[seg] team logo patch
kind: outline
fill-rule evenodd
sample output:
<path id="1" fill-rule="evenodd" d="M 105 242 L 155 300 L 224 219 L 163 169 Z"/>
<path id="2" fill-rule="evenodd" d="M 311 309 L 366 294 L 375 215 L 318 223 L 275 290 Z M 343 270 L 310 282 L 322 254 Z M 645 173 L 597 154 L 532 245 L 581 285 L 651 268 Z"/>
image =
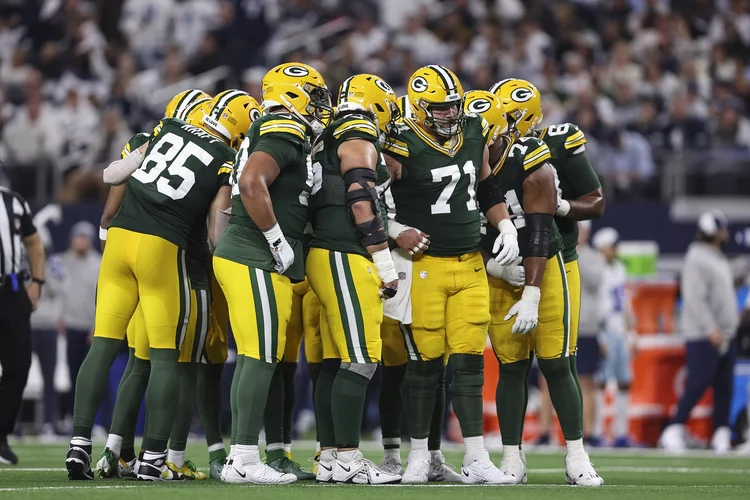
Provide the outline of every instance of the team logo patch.
<path id="1" fill-rule="evenodd" d="M 530 89 L 521 87 L 516 89 L 511 92 L 510 96 L 513 101 L 518 102 L 524 102 L 528 101 L 533 97 L 533 93 Z"/>
<path id="2" fill-rule="evenodd" d="M 260 112 L 256 109 L 251 109 L 250 113 L 250 117 L 252 121 L 258 120 L 257 119 L 261 116 Z"/>
<path id="3" fill-rule="evenodd" d="M 418 76 L 412 80 L 411 85 L 412 90 L 416 92 L 423 92 L 427 90 L 428 84 L 427 80 L 424 77 Z"/>
<path id="4" fill-rule="evenodd" d="M 422 279 L 426 279 L 428 275 L 427 271 L 420 271 L 420 278 Z"/>
<path id="5" fill-rule="evenodd" d="M 406 273 L 402 271 L 398 273 L 398 279 L 401 280 L 406 280 Z"/>
<path id="6" fill-rule="evenodd" d="M 309 71 L 305 68 L 300 66 L 289 66 L 283 69 L 283 73 L 289 76 L 296 77 L 302 77 L 308 75 Z"/>
<path id="7" fill-rule="evenodd" d="M 392 93 L 393 89 L 384 81 L 380 79 L 375 79 L 375 84 L 382 90 L 388 93 Z"/>
<path id="8" fill-rule="evenodd" d="M 470 112 L 480 114 L 490 109 L 491 105 L 490 101 L 488 99 L 481 98 L 470 101 L 467 107 Z"/>

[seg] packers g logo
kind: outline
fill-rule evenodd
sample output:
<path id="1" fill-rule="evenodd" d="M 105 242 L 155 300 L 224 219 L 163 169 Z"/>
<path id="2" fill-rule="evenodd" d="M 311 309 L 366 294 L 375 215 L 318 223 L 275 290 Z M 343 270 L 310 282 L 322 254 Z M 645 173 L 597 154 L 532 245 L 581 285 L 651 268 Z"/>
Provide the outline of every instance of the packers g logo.
<path id="1" fill-rule="evenodd" d="M 393 93 L 393 91 L 391 87 L 384 81 L 378 78 L 375 79 L 375 84 L 382 90 L 388 93 Z"/>
<path id="2" fill-rule="evenodd" d="M 300 66 L 289 66 L 283 69 L 283 73 L 288 76 L 295 77 L 302 77 L 308 75 L 309 71 L 305 68 Z"/>
<path id="3" fill-rule="evenodd" d="M 523 88 L 518 88 L 512 91 L 510 95 L 511 99 L 516 102 L 524 102 L 528 101 L 533 97 L 533 93 L 530 89 L 521 87 Z"/>
<path id="4" fill-rule="evenodd" d="M 490 109 L 491 105 L 490 101 L 488 99 L 480 98 L 472 100 L 468 103 L 467 108 L 470 112 L 480 114 Z"/>
<path id="5" fill-rule="evenodd" d="M 252 110 L 251 108 L 249 115 L 252 122 L 253 120 L 253 122 L 259 118 L 260 118 L 261 114 L 259 110 L 255 108 L 253 108 Z"/>
<path id="6" fill-rule="evenodd" d="M 427 80 L 424 77 L 418 76 L 412 80 L 411 85 L 412 90 L 416 92 L 423 92 L 427 90 L 428 86 Z"/>

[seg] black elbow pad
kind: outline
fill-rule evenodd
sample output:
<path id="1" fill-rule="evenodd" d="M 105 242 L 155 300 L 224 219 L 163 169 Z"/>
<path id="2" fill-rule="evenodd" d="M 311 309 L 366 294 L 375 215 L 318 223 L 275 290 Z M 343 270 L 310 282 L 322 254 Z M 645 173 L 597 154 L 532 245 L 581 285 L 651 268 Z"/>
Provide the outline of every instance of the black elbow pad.
<path id="1" fill-rule="evenodd" d="M 368 182 L 376 183 L 377 179 L 377 175 L 374 170 L 367 168 L 356 168 L 348 171 L 344 174 L 344 178 L 346 189 L 346 201 L 349 211 L 350 219 L 360 234 L 362 245 L 367 246 L 381 244 L 387 242 L 387 235 L 384 229 L 384 223 L 380 215 L 380 208 L 379 199 L 376 189 L 370 186 Z M 352 209 L 353 205 L 362 201 L 370 201 L 372 211 L 375 217 L 369 221 L 361 224 L 356 224 L 354 215 Z M 353 184 L 358 184 L 360 189 L 349 190 Z"/>
<path id="2" fill-rule="evenodd" d="M 550 214 L 533 213 L 524 215 L 526 226 L 528 239 L 527 243 L 528 253 L 525 257 L 542 257 L 547 258 L 549 250 L 554 215 Z"/>
<path id="3" fill-rule="evenodd" d="M 498 204 L 504 202 L 504 198 L 497 184 L 493 175 L 491 175 L 478 183 L 477 197 L 480 209 L 482 213 L 486 214 L 489 209 Z"/>

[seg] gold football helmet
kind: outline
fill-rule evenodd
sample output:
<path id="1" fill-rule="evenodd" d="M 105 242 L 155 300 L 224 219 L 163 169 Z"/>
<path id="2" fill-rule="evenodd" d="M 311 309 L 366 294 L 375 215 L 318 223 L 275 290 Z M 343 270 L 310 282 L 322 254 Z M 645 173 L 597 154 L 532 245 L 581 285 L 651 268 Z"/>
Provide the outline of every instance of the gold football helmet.
<path id="1" fill-rule="evenodd" d="M 262 85 L 263 109 L 267 111 L 277 107 L 285 108 L 304 122 L 309 125 L 314 135 L 320 134 L 332 116 L 332 109 L 330 93 L 321 74 L 310 66 L 300 63 L 284 63 L 270 70 L 263 78 Z"/>
<path id="2" fill-rule="evenodd" d="M 192 123 L 215 135 L 222 137 L 232 148 L 238 149 L 244 138 L 254 118 L 260 116 L 258 103 L 250 95 L 243 91 L 234 89 L 222 92 L 215 96 L 204 108 L 203 117 L 196 116 L 196 121 Z"/>
<path id="3" fill-rule="evenodd" d="M 408 91 L 409 101 L 413 107 L 414 119 L 424 127 L 443 137 L 451 137 L 459 134 L 464 122 L 462 97 L 463 93 L 462 85 L 454 73 L 441 65 L 430 65 L 418 69 L 410 78 Z M 436 116 L 436 112 L 441 116 Z"/>
<path id="4" fill-rule="evenodd" d="M 500 98 L 509 122 L 522 136 L 528 135 L 543 119 L 541 96 L 537 88 L 531 83 L 525 80 L 517 79 L 505 79 L 493 85 L 489 91 Z"/>
<path id="5" fill-rule="evenodd" d="M 210 100 L 211 96 L 198 89 L 190 89 L 181 92 L 174 96 L 166 106 L 164 117 L 167 118 L 176 118 L 185 121 L 188 117 L 188 113 L 194 108 L 192 107 L 196 102 Z"/>
<path id="6" fill-rule="evenodd" d="M 343 82 L 339 91 L 339 97 L 337 112 L 354 111 L 358 110 L 371 112 L 376 117 L 376 125 L 381 133 L 381 139 L 393 127 L 393 123 L 401 116 L 396 101 L 396 94 L 386 82 L 377 76 L 370 74 L 359 74 L 351 77 Z"/>
<path id="7" fill-rule="evenodd" d="M 489 144 L 493 143 L 499 136 L 508 133 L 508 122 L 500 99 L 494 94 L 490 92 L 481 90 L 468 91 L 464 96 L 464 113 L 474 113 L 480 115 L 486 120 L 490 127 L 489 136 Z"/>

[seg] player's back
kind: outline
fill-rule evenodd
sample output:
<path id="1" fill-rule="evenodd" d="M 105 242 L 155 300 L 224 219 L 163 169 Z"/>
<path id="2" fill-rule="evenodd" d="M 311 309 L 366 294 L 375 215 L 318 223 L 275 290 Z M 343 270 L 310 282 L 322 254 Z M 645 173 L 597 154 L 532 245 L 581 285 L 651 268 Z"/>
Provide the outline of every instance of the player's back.
<path id="1" fill-rule="evenodd" d="M 430 246 L 425 254 L 440 256 L 454 256 L 477 251 L 480 245 L 480 214 L 476 198 L 478 183 L 478 172 L 481 168 L 486 140 L 484 136 L 486 122 L 478 116 L 467 115 L 465 124 L 460 134 L 442 144 L 423 131 L 416 122 L 409 118 L 403 120 L 393 140 L 386 145 L 386 152 L 400 161 L 403 167 L 401 178 L 393 183 L 391 190 L 396 207 L 396 221 L 417 228 L 430 235 Z"/>
<path id="2" fill-rule="evenodd" d="M 521 256 L 529 255 L 527 231 L 523 208 L 524 199 L 523 184 L 527 177 L 541 168 L 550 160 L 549 148 L 542 140 L 531 137 L 523 137 L 514 142 L 508 149 L 504 157 L 500 159 L 496 165 L 492 166 L 494 175 L 501 191 L 504 193 L 506 204 L 512 220 L 519 234 L 519 247 Z M 551 257 L 562 250 L 562 240 L 557 226 L 553 224 L 548 256 Z M 490 253 L 498 233 L 496 228 L 487 225 L 487 230 L 482 242 L 484 250 Z"/>
<path id="3" fill-rule="evenodd" d="M 163 119 L 155 129 L 149 140 L 149 144 L 140 168 L 134 172 L 129 181 L 124 200 L 111 226 L 161 237 L 182 248 L 186 248 L 188 236 L 198 220 L 205 219 L 209 207 L 220 187 L 228 182 L 235 152 L 223 142 L 199 128 L 176 119 Z"/>
<path id="4" fill-rule="evenodd" d="M 382 185 L 390 180 L 390 175 L 383 161 L 378 140 L 379 131 L 370 118 L 359 114 L 348 114 L 333 121 L 323 132 L 314 145 L 312 153 L 313 167 L 322 173 L 322 183 L 319 190 L 310 196 L 310 205 L 314 230 L 311 243 L 312 247 L 357 254 L 370 258 L 369 254 L 361 242 L 361 237 L 351 220 L 346 201 L 346 185 L 342 175 L 338 151 L 339 146 L 348 140 L 357 139 L 371 142 L 376 147 L 378 155 L 377 178 L 376 185 Z M 381 217 L 386 218 L 386 214 L 381 209 Z"/>

